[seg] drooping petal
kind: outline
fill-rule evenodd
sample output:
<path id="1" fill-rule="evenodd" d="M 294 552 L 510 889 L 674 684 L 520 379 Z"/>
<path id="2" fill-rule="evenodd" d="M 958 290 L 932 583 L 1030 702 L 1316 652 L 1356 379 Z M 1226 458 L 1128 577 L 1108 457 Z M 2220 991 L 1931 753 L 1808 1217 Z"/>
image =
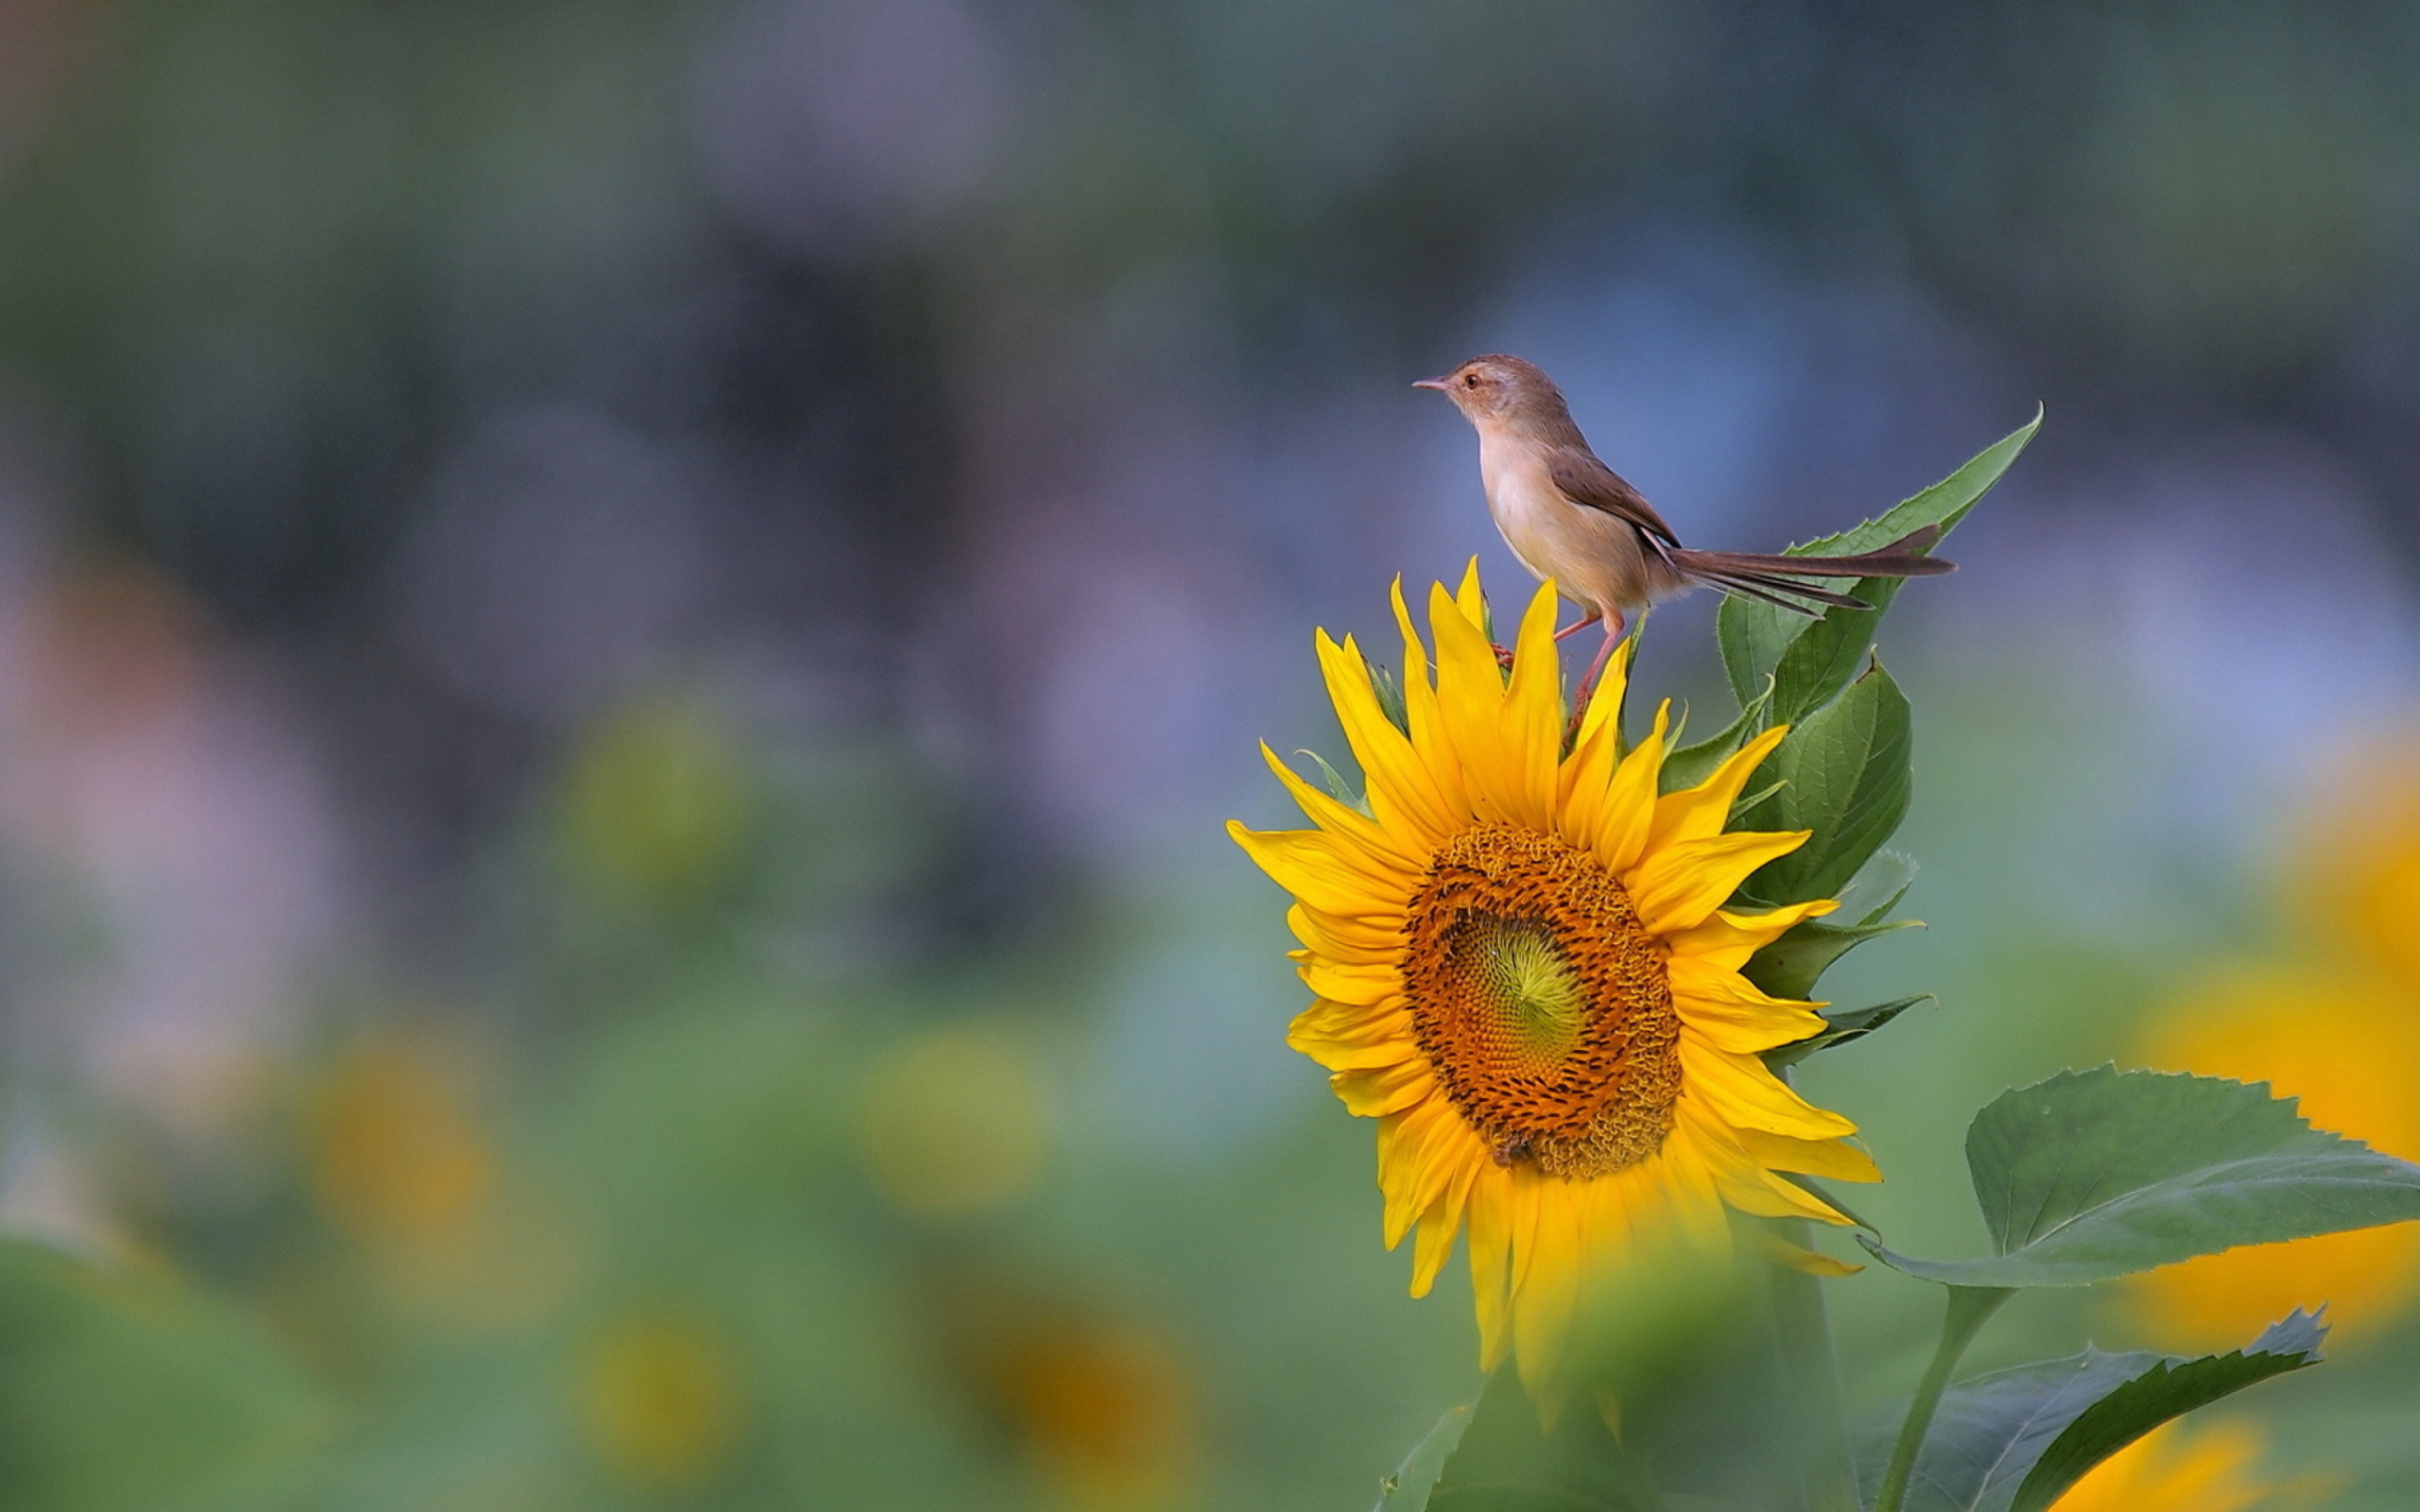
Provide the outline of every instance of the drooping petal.
<path id="1" fill-rule="evenodd" d="M 1453 1176 L 1444 1193 L 1419 1217 L 1415 1237 L 1414 1267 L 1409 1295 L 1415 1297 L 1426 1297 L 1451 1251 L 1453 1242 L 1461 1226 L 1470 1189 L 1480 1169 L 1493 1161 L 1486 1146 L 1474 1136 L 1467 1137 L 1448 1157 L 1455 1162 Z"/>
<path id="2" fill-rule="evenodd" d="M 1402 944 L 1400 920 L 1387 918 L 1356 918 L 1335 915 L 1298 902 L 1288 909 L 1288 924 L 1298 939 L 1316 952 L 1350 964 L 1392 967 L 1400 961 Z"/>
<path id="3" fill-rule="evenodd" d="M 1397 1064 L 1419 1054 L 1410 1033 L 1409 1014 L 1399 1001 L 1372 1006 L 1321 1000 L 1291 1022 L 1287 1040 L 1288 1045 L 1331 1072 L 1368 1070 Z"/>
<path id="4" fill-rule="evenodd" d="M 1469 1199 L 1469 1260 L 1474 1292 L 1476 1317 L 1480 1337 L 1480 1369 L 1491 1372 L 1499 1366 L 1511 1343 L 1512 1239 L 1512 1173 L 1491 1161 L 1476 1170 Z"/>
<path id="5" fill-rule="evenodd" d="M 1315 996 L 1348 1004 L 1377 1005 L 1399 997 L 1403 988 L 1401 972 L 1398 966 L 1343 962 L 1318 953 L 1305 952 L 1297 972 Z"/>
<path id="6" fill-rule="evenodd" d="M 1401 1110 L 1435 1093 L 1434 1074 L 1425 1058 L 1414 1056 L 1399 1063 L 1384 1067 L 1336 1072 L 1330 1078 L 1331 1088 L 1353 1115 L 1364 1117 L 1379 1117 Z"/>
<path id="7" fill-rule="evenodd" d="M 1394 1249 L 1420 1216 L 1439 1198 L 1458 1170 L 1457 1155 L 1464 1143 L 1458 1137 L 1465 1127 L 1459 1110 L 1440 1096 L 1385 1120 L 1380 1131 L 1379 1183 L 1385 1201 L 1383 1224 L 1387 1248 Z"/>
<path id="8" fill-rule="evenodd" d="M 1530 1205 L 1535 1215 L 1529 1258 L 1513 1297 L 1514 1348 L 1523 1383 L 1549 1418 L 1559 1395 L 1557 1374 L 1575 1323 L 1585 1262 L 1580 1243 L 1578 1205 L 1559 1193 L 1536 1191 Z M 1516 1176 L 1515 1185 L 1541 1186 L 1552 1177 Z"/>

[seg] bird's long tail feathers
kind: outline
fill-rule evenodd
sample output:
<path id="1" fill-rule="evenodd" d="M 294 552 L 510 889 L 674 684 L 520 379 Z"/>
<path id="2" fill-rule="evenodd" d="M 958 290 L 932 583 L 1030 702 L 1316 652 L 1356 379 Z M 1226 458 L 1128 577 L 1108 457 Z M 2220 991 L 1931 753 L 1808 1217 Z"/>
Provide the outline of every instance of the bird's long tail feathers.
<path id="1" fill-rule="evenodd" d="M 1750 597 L 1816 618 L 1824 611 L 1816 606 L 1870 609 L 1868 601 L 1802 580 L 1807 578 L 1911 577 L 1943 575 L 1956 570 L 1954 562 L 1923 555 L 1943 534 L 1938 526 L 1927 525 L 1871 553 L 1841 557 L 1792 556 L 1712 552 L 1680 548 L 1668 551 L 1668 559 L 1691 579 L 1731 594 Z"/>

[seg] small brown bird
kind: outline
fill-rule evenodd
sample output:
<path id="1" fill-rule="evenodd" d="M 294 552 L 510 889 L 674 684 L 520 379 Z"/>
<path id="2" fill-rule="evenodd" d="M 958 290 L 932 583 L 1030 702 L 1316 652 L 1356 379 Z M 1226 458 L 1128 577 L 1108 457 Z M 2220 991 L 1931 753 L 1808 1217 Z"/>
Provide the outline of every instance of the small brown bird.
<path id="1" fill-rule="evenodd" d="M 1955 563 L 1923 555 L 1941 535 L 1930 525 L 1873 552 L 1850 557 L 1781 556 L 1702 551 L 1685 547 L 1645 497 L 1598 457 L 1574 421 L 1563 393 L 1540 369 L 1516 356 L 1492 354 L 1472 358 L 1446 375 L 1420 380 L 1413 387 L 1439 390 L 1451 398 L 1479 434 L 1482 481 L 1489 510 L 1509 547 L 1527 569 L 1587 612 L 1582 620 L 1557 633 L 1560 640 L 1601 621 L 1605 638 L 1581 687 L 1591 688 L 1634 613 L 1699 586 L 1757 599 L 1816 618 L 1828 607 L 1871 608 L 1864 600 L 1802 579 L 1921 576 L 1952 572 Z"/>

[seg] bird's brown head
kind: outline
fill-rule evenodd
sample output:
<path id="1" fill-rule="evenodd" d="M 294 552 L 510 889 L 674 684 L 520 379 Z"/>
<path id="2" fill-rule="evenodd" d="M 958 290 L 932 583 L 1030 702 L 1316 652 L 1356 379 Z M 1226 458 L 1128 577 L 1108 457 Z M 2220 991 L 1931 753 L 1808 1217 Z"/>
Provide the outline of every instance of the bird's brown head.
<path id="1" fill-rule="evenodd" d="M 1417 381 L 1413 387 L 1443 391 L 1475 423 L 1568 422 L 1568 408 L 1559 389 L 1540 369 L 1523 359 L 1506 354 L 1488 354 L 1471 358 L 1447 374 Z"/>

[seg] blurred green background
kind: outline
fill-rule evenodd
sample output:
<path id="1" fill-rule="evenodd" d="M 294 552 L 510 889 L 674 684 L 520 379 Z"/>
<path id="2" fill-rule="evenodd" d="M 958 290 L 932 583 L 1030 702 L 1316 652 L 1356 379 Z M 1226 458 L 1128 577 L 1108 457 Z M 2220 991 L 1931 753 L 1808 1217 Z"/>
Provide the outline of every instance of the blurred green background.
<path id="1" fill-rule="evenodd" d="M 1480 350 L 1517 350 L 1562 378 L 1596 445 L 1701 543 L 1766 550 L 1876 513 L 2048 404 L 2044 437 L 1959 537 L 1960 577 L 1908 593 L 1884 642 L 1920 718 L 1912 911 L 1934 925 L 1853 957 L 1833 996 L 1943 1000 L 1809 1070 L 1811 1094 L 1862 1122 L 1891 1182 L 1860 1203 L 1908 1250 L 1973 1252 L 1959 1140 L 1970 1111 L 2011 1081 L 2147 1049 L 2229 971 L 2361 982 L 2372 1019 L 2304 1037 L 2377 1065 L 2420 1012 L 2420 759 L 2405 735 L 2420 708 L 2420 17 L 2409 6 L 1169 0 L 0 0 L 0 1505 L 50 1508 L 1326 1508 L 1366 1505 L 1379 1475 L 1478 1376 L 1461 1265 L 1421 1304 L 1380 1245 L 1370 1138 L 1281 1040 L 1298 1002 L 1277 896 L 1223 840 L 1219 820 L 1283 818 L 1252 742 L 1341 753 L 1314 685 L 1309 627 L 1379 629 L 1388 577 L 1445 576 L 1476 551 L 1501 594 L 1523 581 L 1484 521 L 1465 427 L 1408 381 Z M 2324 1469 L 2344 1506 L 2394 1506 L 2420 1478 L 2410 1252 L 2380 1252 L 2334 1364 L 2249 1399 L 2280 1470 Z M 1929 1345 L 1934 1296 L 1871 1271 L 1833 1286 L 1858 1403 L 1906 1390 Z M 1978 1362 L 2181 1328 L 2151 1295 L 2012 1308 Z M 1643 681 L 1719 709 L 1706 602 L 1656 615 Z M 2419 1158 L 2420 1060 L 2335 1122 Z"/>

